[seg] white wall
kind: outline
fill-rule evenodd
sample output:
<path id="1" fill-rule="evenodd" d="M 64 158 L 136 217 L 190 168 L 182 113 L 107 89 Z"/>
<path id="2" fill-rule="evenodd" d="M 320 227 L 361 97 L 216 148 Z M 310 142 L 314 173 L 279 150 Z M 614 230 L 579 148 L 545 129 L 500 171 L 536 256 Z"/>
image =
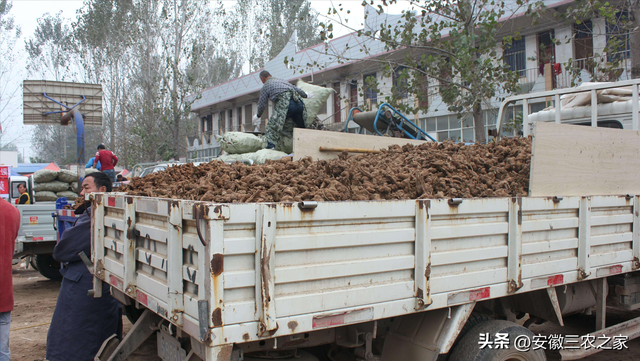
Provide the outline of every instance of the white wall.
<path id="1" fill-rule="evenodd" d="M 570 58 L 574 58 L 573 26 L 566 25 L 565 26 L 561 26 L 555 29 L 555 38 L 559 40 L 560 44 L 555 46 L 556 63 L 567 63 Z"/>
<path id="2" fill-rule="evenodd" d="M 0 151 L 0 165 L 6 165 L 14 167 L 18 167 L 18 152 L 16 151 Z"/>
<path id="3" fill-rule="evenodd" d="M 593 35 L 593 48 L 594 58 L 597 54 L 602 55 L 606 46 L 606 23 L 604 19 L 600 18 L 592 19 Z"/>
<path id="4" fill-rule="evenodd" d="M 538 67 L 537 54 L 538 50 L 537 45 L 537 34 L 531 34 L 525 36 L 525 51 L 527 60 L 526 61 L 526 69 L 532 69 Z"/>

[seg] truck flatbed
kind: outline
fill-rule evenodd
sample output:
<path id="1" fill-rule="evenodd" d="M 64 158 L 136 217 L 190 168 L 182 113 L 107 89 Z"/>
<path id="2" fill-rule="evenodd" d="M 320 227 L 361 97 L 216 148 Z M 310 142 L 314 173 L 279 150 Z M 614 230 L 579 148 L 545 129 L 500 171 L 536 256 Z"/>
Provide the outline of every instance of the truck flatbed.
<path id="1" fill-rule="evenodd" d="M 209 345 L 214 346 L 298 333 L 447 307 L 632 271 L 639 268 L 640 196 L 614 196 L 568 197 L 558 201 L 550 197 L 477 199 L 340 202 L 322 202 L 310 210 L 291 203 L 265 204 L 222 204 L 103 194 L 95 196 L 94 258 L 98 277 L 184 330 L 195 339 L 210 339 Z"/>

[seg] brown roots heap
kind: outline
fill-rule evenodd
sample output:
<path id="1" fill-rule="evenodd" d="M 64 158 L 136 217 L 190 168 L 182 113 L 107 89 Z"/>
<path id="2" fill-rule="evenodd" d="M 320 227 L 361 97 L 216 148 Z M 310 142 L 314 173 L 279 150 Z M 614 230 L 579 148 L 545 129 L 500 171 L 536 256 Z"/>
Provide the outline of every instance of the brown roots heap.
<path id="1" fill-rule="evenodd" d="M 529 139 L 518 138 L 480 145 L 466 145 L 449 142 L 399 146 L 392 146 L 378 154 L 366 154 L 348 157 L 344 152 L 338 159 L 313 161 L 309 158 L 293 161 L 289 158 L 260 165 L 231 164 L 215 161 L 195 167 L 192 163 L 171 167 L 164 171 L 133 179 L 130 184 L 120 189 L 131 195 L 217 202 L 222 203 L 317 201 L 373 200 L 391 200 L 429 198 L 526 196 L 528 191 L 531 154 L 531 143 Z"/>

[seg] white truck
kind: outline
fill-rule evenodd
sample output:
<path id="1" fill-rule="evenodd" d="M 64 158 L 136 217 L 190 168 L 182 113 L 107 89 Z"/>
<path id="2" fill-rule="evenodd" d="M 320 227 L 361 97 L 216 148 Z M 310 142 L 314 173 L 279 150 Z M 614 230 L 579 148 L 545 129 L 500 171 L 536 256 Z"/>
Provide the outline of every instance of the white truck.
<path id="1" fill-rule="evenodd" d="M 124 340 L 107 339 L 96 360 L 123 360 L 151 335 L 157 335 L 158 355 L 164 360 L 230 361 L 267 359 L 294 360 L 513 360 L 580 359 L 605 347 L 567 347 L 546 353 L 522 342 L 535 337 L 525 326 L 547 320 L 562 325 L 566 315 L 595 309 L 597 332 L 580 336 L 603 346 L 600 336 L 627 340 L 640 336 L 640 317 L 606 328 L 606 306 L 629 310 L 640 306 L 640 186 L 624 182 L 625 175 L 617 175 L 622 186 L 598 195 L 602 182 L 596 174 L 581 187 L 542 196 L 472 199 L 227 204 L 130 196 L 120 193 L 92 194 L 92 256 L 86 260 L 94 275 L 93 295 L 100 298 L 103 281 L 112 285 L 112 294 L 131 310 L 140 309 L 141 315 Z M 558 129 L 538 126 L 534 130 L 532 167 L 545 160 L 544 148 L 537 138 L 544 140 Z M 540 168 L 532 170 L 532 192 L 542 194 L 548 184 L 533 177 Z M 640 145 L 637 132 L 629 132 L 635 143 L 629 145 L 637 155 Z M 637 94 L 634 90 L 633 126 L 637 131 Z M 563 126 L 590 134 L 590 128 Z M 609 149 L 597 149 L 607 159 Z M 585 155 L 588 149 L 583 145 L 578 153 Z M 535 94 L 514 101 L 536 98 Z M 502 109 L 515 99 L 506 99 Z"/>
<path id="2" fill-rule="evenodd" d="M 57 239 L 57 233 L 55 227 L 55 221 L 52 215 L 56 209 L 56 202 L 39 202 L 35 199 L 33 189 L 33 177 L 19 176 L 12 176 L 9 180 L 10 191 L 9 198 L 9 202 L 15 205 L 20 212 L 21 218 L 21 225 L 15 245 L 14 259 L 18 259 L 26 257 L 30 257 L 32 260 L 31 264 L 35 268 L 45 277 L 54 280 L 61 279 L 60 268 L 60 263 L 55 260 L 52 255 Z M 17 189 L 19 184 L 25 184 L 31 200 L 32 204 L 21 205 L 14 202 L 21 196 Z"/>

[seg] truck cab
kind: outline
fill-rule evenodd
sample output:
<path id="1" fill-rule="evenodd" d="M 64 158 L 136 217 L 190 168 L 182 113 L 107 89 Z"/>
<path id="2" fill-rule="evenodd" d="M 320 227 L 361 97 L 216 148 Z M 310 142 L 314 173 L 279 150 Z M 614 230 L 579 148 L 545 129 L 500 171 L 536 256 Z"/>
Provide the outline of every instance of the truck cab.
<path id="1" fill-rule="evenodd" d="M 15 206 L 20 211 L 21 221 L 20 227 L 16 241 L 13 259 L 18 259 L 26 257 L 33 257 L 32 265 L 45 277 L 51 279 L 61 279 L 59 271 L 61 265 L 53 259 L 52 253 L 57 241 L 57 236 L 52 215 L 56 208 L 56 202 L 38 202 L 34 195 L 34 186 L 33 177 L 29 176 L 13 176 L 9 178 L 9 197 L 8 201 Z M 17 204 L 20 194 L 17 187 L 21 184 L 26 185 L 31 200 L 31 204 Z"/>
<path id="2" fill-rule="evenodd" d="M 34 203 L 33 181 L 32 177 L 24 176 L 11 176 L 9 179 L 9 197 L 8 201 L 12 204 L 17 204 L 17 202 L 20 197 L 20 192 L 18 191 L 18 187 L 21 183 L 27 186 L 27 191 L 32 203 Z"/>
<path id="3" fill-rule="evenodd" d="M 561 89 L 530 94 L 523 94 L 507 98 L 500 106 L 495 130 L 490 131 L 490 135 L 503 134 L 504 127 L 512 127 L 521 128 L 523 137 L 531 136 L 534 122 L 543 122 L 632 130 L 638 130 L 640 126 L 640 102 L 637 87 L 637 79 L 612 83 L 586 83 L 575 88 Z M 514 110 L 518 115 L 514 116 Z"/>

